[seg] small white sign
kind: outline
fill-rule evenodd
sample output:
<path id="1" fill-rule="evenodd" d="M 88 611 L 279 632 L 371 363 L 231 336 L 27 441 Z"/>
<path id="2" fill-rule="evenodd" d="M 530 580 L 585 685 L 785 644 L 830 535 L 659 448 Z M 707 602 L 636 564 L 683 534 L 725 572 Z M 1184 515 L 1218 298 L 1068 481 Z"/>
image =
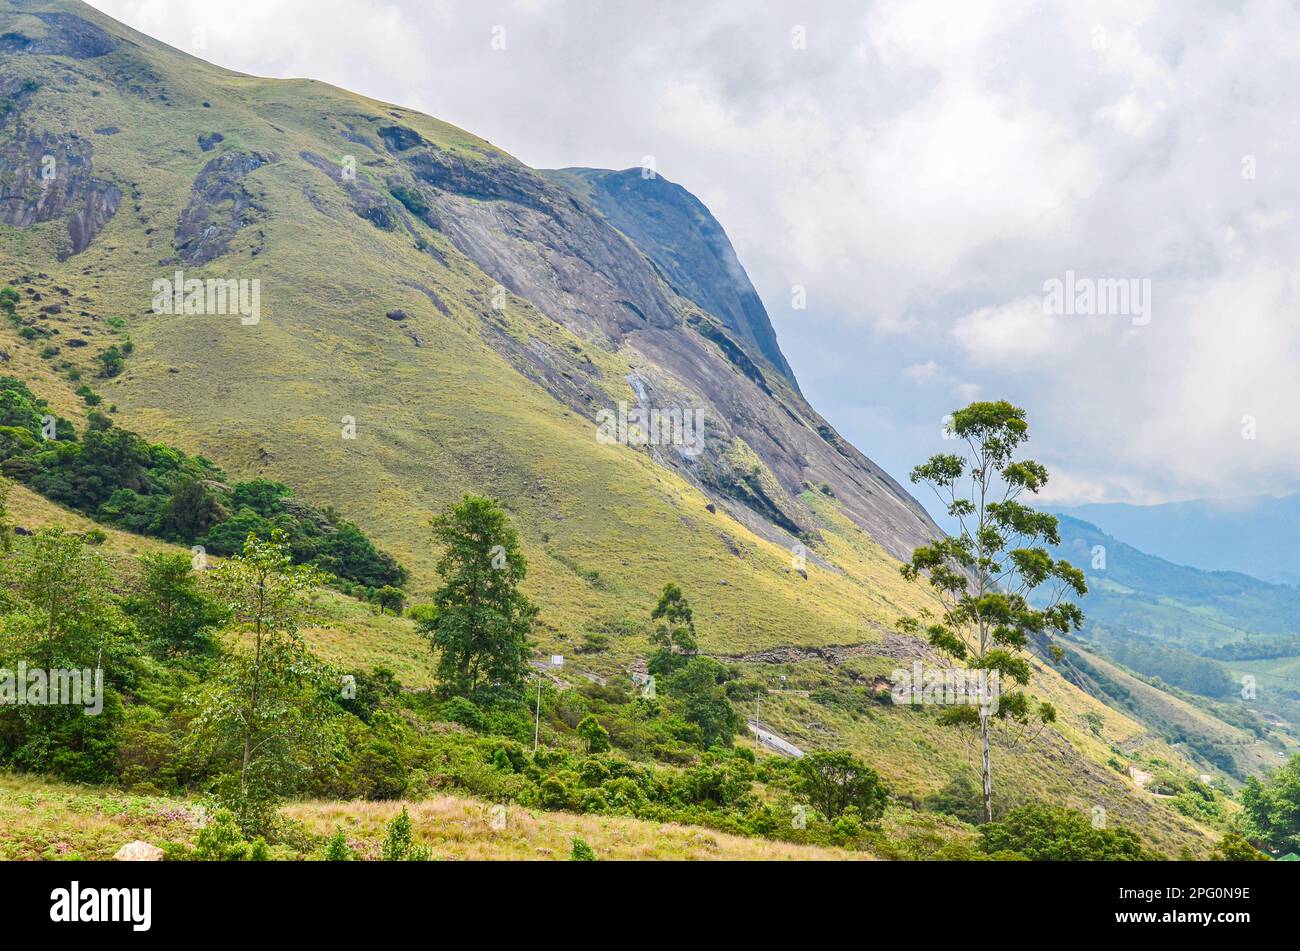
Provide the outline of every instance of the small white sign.
<path id="1" fill-rule="evenodd" d="M 551 655 L 551 665 L 554 667 L 562 667 L 564 663 L 564 657 L 561 655 Z"/>

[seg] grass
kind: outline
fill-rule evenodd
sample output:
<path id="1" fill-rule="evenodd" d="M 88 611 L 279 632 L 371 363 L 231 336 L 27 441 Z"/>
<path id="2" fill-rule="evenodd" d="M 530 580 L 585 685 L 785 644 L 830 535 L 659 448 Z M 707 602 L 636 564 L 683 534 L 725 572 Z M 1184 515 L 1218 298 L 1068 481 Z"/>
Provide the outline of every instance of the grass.
<path id="1" fill-rule="evenodd" d="M 493 806 L 478 801 L 442 796 L 408 805 L 416 841 L 430 848 L 435 859 L 488 860 L 552 860 L 569 858 L 572 837 L 579 837 L 591 845 L 599 860 L 858 860 L 869 858 L 865 853 L 744 837 L 683 825 L 648 822 L 637 819 L 536 811 L 510 806 L 505 810 L 505 827 L 493 829 Z M 331 834 L 337 825 L 342 828 L 359 856 L 376 859 L 387 825 L 400 810 L 399 803 L 325 803 L 298 803 L 283 810 L 287 816 L 303 823 L 310 832 L 322 836 Z"/>
<path id="2" fill-rule="evenodd" d="M 870 857 L 860 852 L 741 837 L 690 826 L 656 823 L 621 817 L 586 816 L 507 808 L 504 829 L 493 829 L 492 805 L 474 800 L 442 796 L 407 804 L 416 841 L 430 847 L 434 858 L 449 860 L 565 860 L 575 836 L 589 843 L 601 860 L 859 860 Z M 194 801 L 129 794 L 0 773 L 0 860 L 109 860 L 121 846 L 138 839 L 157 845 L 171 840 L 192 845 L 203 813 Z M 358 858 L 378 859 L 387 825 L 403 805 L 395 802 L 311 802 L 289 805 L 281 812 L 313 836 L 326 837 L 342 826 Z M 307 852 L 292 857 L 319 858 L 319 853 Z"/>

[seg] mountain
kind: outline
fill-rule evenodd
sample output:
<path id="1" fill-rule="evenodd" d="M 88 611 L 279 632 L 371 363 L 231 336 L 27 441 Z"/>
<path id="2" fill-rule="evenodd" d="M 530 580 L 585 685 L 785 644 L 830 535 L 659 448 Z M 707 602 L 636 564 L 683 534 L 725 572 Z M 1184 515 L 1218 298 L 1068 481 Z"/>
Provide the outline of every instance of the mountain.
<path id="1" fill-rule="evenodd" d="M 1300 663 L 1300 589 L 1272 584 L 1237 572 L 1211 571 L 1175 564 L 1126 544 L 1087 522 L 1063 515 L 1059 517 L 1061 544 L 1053 552 L 1086 572 L 1089 591 L 1079 602 L 1087 620 L 1078 642 L 1136 673 L 1190 695 L 1200 712 L 1196 717 L 1169 717 L 1170 699 L 1144 700 L 1144 709 L 1129 711 L 1199 749 L 1210 761 L 1240 777 L 1275 760 L 1273 751 L 1219 737 L 1226 725 L 1259 731 L 1264 726 L 1280 726 L 1293 737 L 1300 722 L 1300 680 L 1293 673 Z M 1129 684 L 1118 692 L 1127 702 L 1144 695 Z"/>
<path id="2" fill-rule="evenodd" d="M 480 139 L 435 120 L 311 81 L 270 81 L 229 73 L 142 36 L 77 3 L 4 3 L 4 55 L 0 275 L 20 289 L 40 344 L 60 350 L 38 364 L 56 377 L 93 373 L 110 317 L 124 320 L 135 350 L 124 375 L 95 385 L 118 408 L 118 422 L 243 469 L 311 488 L 324 482 L 351 514 L 372 520 L 393 551 L 427 582 L 431 564 L 423 519 L 411 519 L 473 489 L 499 494 L 516 510 L 545 590 L 564 606 L 562 630 L 619 620 L 625 611 L 589 578 L 632 593 L 637 616 L 666 579 L 698 573 L 721 622 L 758 639 L 854 640 L 866 624 L 891 624 L 880 592 L 905 588 L 886 567 L 937 531 L 920 506 L 892 478 L 842 438 L 800 395 L 767 318 L 723 231 L 696 200 L 667 180 L 591 173 L 589 197 L 527 167 Z M 260 319 L 156 313 L 154 284 L 181 278 L 260 282 Z M 597 438 L 602 410 L 618 419 L 621 404 L 701 424 L 651 446 L 617 425 L 612 440 Z M 828 569 L 806 580 L 791 568 L 794 548 Z M 775 608 L 757 619 L 748 602 L 755 589 Z M 693 261 L 672 259 L 674 227 Z M 340 439 L 344 417 L 355 418 L 356 440 Z M 657 208 L 677 216 L 656 229 Z"/>
<path id="3" fill-rule="evenodd" d="M 1210 571 L 1178 564 L 1145 552 L 1080 519 L 1059 515 L 1061 544 L 1054 552 L 1086 572 L 1090 592 L 1080 601 L 1090 621 L 1135 631 L 1204 654 L 1247 639 L 1277 639 L 1300 636 L 1300 590 L 1284 585 L 1272 584 L 1238 572 Z"/>
<path id="4" fill-rule="evenodd" d="M 590 202 L 610 223 L 630 239 L 653 261 L 678 293 L 724 321 L 724 325 L 797 388 L 794 375 L 781 351 L 765 308 L 738 259 L 726 233 L 703 204 L 681 186 L 639 168 L 618 171 L 574 168 L 543 172 Z"/>
<path id="5" fill-rule="evenodd" d="M 1300 585 L 1300 552 L 1295 527 L 1300 524 L 1300 494 L 1282 497 L 1256 496 L 1230 501 L 1198 500 L 1147 506 L 1096 503 L 1053 510 L 1087 521 L 1145 551 L 1171 561 L 1210 570 L 1236 571 L 1278 584 Z"/>
<path id="6" fill-rule="evenodd" d="M 477 136 L 421 114 L 310 80 L 269 80 L 233 73 L 174 50 L 73 0 L 0 0 L 0 284 L 15 289 L 13 321 L 0 320 L 0 375 L 13 375 L 83 432 L 94 411 L 158 444 L 208 458 L 234 479 L 271 478 L 336 509 L 410 569 L 409 594 L 424 599 L 437 579 L 429 519 L 468 491 L 496 495 L 508 510 L 529 564 L 525 590 L 541 609 L 533 647 L 599 679 L 626 675 L 648 650 L 649 616 L 666 582 L 677 581 L 692 604 L 701 650 L 724 659 L 738 684 L 762 691 L 762 723 L 804 750 L 848 748 L 864 756 L 900 796 L 916 803 L 972 776 L 969 738 L 924 710 L 879 704 L 871 685 L 931 655 L 929 646 L 894 631 L 898 617 L 936 606 L 926 586 L 903 580 L 899 562 L 939 530 L 904 488 L 834 430 L 801 395 L 765 312 L 721 227 L 691 194 L 661 176 L 583 169 L 537 172 Z M 1204 827 L 1146 794 L 1129 779 L 1128 763 L 1194 774 L 1207 768 L 1102 696 L 1081 690 L 1036 658 L 1035 692 L 1059 711 L 1054 727 L 1021 744 L 999 736 L 996 753 L 1008 798 L 1035 795 L 1086 810 L 1099 803 L 1171 854 L 1208 848 Z M 429 676 L 429 653 L 407 619 L 359 620 L 357 604 L 308 632 L 313 649 L 350 670 L 386 666 L 412 685 Z M 21 528 L 67 523 L 70 517 L 20 485 L 14 507 Z M 674 424 L 652 441 L 623 423 L 644 406 Z M 596 634 L 609 646 L 579 655 Z"/>

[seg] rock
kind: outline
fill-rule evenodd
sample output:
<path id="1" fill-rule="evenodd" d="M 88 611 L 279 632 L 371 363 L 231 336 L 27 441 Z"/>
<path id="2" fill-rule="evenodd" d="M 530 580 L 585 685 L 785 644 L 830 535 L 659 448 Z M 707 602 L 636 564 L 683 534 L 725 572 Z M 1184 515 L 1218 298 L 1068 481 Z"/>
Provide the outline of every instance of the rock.
<path id="1" fill-rule="evenodd" d="M 403 321 L 407 319 L 407 315 L 405 311 L 398 309 L 386 312 L 388 319 L 395 321 Z"/>
<path id="2" fill-rule="evenodd" d="M 140 840 L 136 840 L 121 847 L 115 854 L 113 858 L 117 861 L 161 861 L 164 855 L 163 850 L 158 847 Z"/>
<path id="3" fill-rule="evenodd" d="M 197 137 L 197 142 L 203 151 L 210 151 L 220 142 L 224 141 L 224 136 L 218 132 L 213 132 L 209 133 L 201 134 Z"/>

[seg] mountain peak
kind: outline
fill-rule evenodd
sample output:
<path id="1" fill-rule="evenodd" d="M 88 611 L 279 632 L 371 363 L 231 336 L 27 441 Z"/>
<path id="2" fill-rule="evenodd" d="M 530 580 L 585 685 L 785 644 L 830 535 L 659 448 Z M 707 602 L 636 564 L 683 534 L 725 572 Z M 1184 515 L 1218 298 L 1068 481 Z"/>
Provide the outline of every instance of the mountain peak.
<path id="1" fill-rule="evenodd" d="M 568 168 L 542 172 L 588 202 L 650 258 L 676 292 L 722 320 L 754 356 L 770 364 L 797 389 L 797 381 L 778 344 L 768 313 L 738 258 L 727 234 L 703 203 L 688 190 L 653 171 L 636 167 L 616 171 L 590 168 Z"/>

